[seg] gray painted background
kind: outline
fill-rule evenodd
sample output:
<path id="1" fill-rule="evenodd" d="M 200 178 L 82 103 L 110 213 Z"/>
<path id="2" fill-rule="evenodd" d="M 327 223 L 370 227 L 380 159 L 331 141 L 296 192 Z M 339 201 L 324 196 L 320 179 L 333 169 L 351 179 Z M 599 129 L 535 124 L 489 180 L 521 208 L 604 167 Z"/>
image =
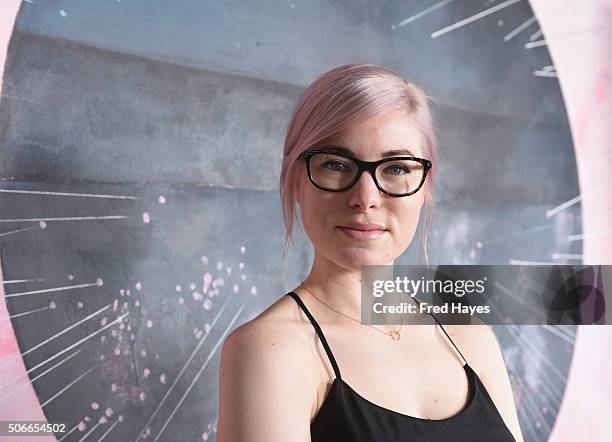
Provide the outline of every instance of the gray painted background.
<path id="1" fill-rule="evenodd" d="M 88 373 L 43 409 L 49 421 L 85 422 L 88 431 L 103 415 L 109 418 L 90 436 L 97 439 L 116 421 L 111 440 L 134 440 L 140 433 L 150 439 L 181 441 L 214 440 L 217 411 L 219 349 L 226 332 L 250 319 L 300 282 L 307 275 L 312 259 L 312 248 L 298 228 L 295 249 L 282 261 L 284 232 L 278 190 L 283 140 L 290 113 L 302 90 L 321 73 L 343 63 L 373 63 L 388 66 L 422 86 L 432 98 L 442 156 L 430 255 L 432 264 L 507 264 L 512 260 L 551 261 L 551 253 L 580 253 L 566 236 L 581 229 L 579 205 L 549 220 L 545 211 L 579 194 L 571 136 L 557 80 L 533 76 L 533 71 L 552 64 L 545 47 L 524 48 L 538 27 L 536 22 L 505 43 L 503 37 L 534 15 L 525 1 L 433 39 L 431 33 L 502 2 L 455 1 L 403 27 L 400 22 L 432 5 L 431 1 L 311 1 L 307 2 L 97 1 L 23 2 L 10 45 L 0 108 L 0 235 L 0 249 L 5 280 L 38 279 L 6 290 L 10 314 L 54 307 L 12 320 L 22 353 L 99 310 L 107 308 L 24 357 L 27 368 L 49 361 L 30 377 L 64 360 L 61 365 L 33 383 L 41 404 L 83 374 Z M 570 342 L 536 327 L 495 327 L 509 367 L 525 441 L 547 440 L 561 399 L 572 350 Z M 419 262 L 413 246 L 396 263 Z M 77 441 L 83 435 L 77 427 L 66 441 Z M 66 290 L 30 293 L 60 287 Z M 121 323 L 109 324 L 126 314 Z"/>

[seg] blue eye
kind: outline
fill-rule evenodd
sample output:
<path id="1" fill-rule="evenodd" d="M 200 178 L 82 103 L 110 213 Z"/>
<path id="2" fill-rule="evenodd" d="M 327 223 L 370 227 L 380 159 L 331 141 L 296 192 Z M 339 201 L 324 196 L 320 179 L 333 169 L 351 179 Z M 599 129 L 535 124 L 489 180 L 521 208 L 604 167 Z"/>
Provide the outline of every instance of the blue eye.
<path id="1" fill-rule="evenodd" d="M 322 163 L 320 167 L 330 169 L 328 170 L 337 171 L 350 171 L 350 167 L 349 169 L 345 164 L 340 161 L 333 160 L 329 160 L 323 163 Z M 340 167 L 344 168 L 345 169 L 340 169 Z M 331 167 L 327 167 L 330 166 L 331 164 Z"/>

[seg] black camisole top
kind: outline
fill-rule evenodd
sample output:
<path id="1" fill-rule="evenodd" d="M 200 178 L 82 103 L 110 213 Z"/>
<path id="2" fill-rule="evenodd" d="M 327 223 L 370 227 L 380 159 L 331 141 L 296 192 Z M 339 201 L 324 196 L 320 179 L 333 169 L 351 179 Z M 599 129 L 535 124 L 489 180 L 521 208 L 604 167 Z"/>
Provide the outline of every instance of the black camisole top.
<path id="1" fill-rule="evenodd" d="M 465 362 L 464 369 L 469 383 L 469 395 L 467 403 L 459 413 L 451 417 L 438 420 L 424 419 L 402 414 L 373 403 L 363 397 L 341 378 L 340 370 L 320 327 L 299 296 L 294 291 L 287 294 L 292 297 L 310 320 L 329 358 L 336 376 L 327 396 L 310 426 L 311 438 L 312 442 L 389 442 L 448 441 L 465 442 L 469 441 L 504 442 L 516 442 L 478 376 L 472 369 L 440 323 L 435 319 Z"/>

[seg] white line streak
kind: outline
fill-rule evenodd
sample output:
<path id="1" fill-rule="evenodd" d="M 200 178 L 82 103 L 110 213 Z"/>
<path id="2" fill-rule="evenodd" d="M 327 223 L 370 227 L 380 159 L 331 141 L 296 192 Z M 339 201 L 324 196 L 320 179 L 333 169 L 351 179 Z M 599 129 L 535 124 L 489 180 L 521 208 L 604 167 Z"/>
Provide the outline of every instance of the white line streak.
<path id="1" fill-rule="evenodd" d="M 30 230 L 39 228 L 37 227 L 39 226 L 32 226 L 34 227 L 29 227 L 21 229 L 19 229 L 7 232 L 0 234 L 0 237 L 5 236 L 7 236 L 13 234 Z"/>
<path id="2" fill-rule="evenodd" d="M 431 38 L 433 39 L 480 19 L 523 0 L 508 0 L 498 5 L 466 18 L 460 21 L 446 27 L 440 30 L 436 31 L 431 34 Z"/>
<path id="3" fill-rule="evenodd" d="M 544 38 L 543 40 L 539 40 L 527 43 L 524 46 L 525 49 L 529 49 L 546 45 L 546 41 Z"/>
<path id="4" fill-rule="evenodd" d="M 94 366 L 78 377 L 49 399 L 42 404 L 41 403 L 41 408 L 43 408 L 52 401 L 58 397 L 88 374 L 98 366 Z M 35 406 L 34 409 L 20 419 L 23 420 L 39 410 Z"/>
<path id="5" fill-rule="evenodd" d="M 135 440 L 137 442 L 142 436 L 152 421 L 155 417 L 166 400 L 183 374 L 187 367 L 191 362 L 209 334 L 212 330 L 222 313 L 230 302 L 232 298 L 228 297 L 224 304 L 217 314 L 212 322 L 208 332 L 201 338 L 198 344 L 192 352 L 175 379 L 164 395 L 162 399 L 152 414 Z"/>
<path id="6" fill-rule="evenodd" d="M 102 308 L 61 331 L 31 348 L 27 350 L 19 355 L 5 362 L 4 364 L 0 365 L 0 368 L 17 359 L 22 358 L 26 355 L 56 338 L 66 333 L 72 329 L 78 326 L 84 322 L 97 315 L 110 307 L 113 304 L 109 304 Z"/>
<path id="7" fill-rule="evenodd" d="M 9 280 L 3 281 L 3 284 L 8 284 L 24 282 L 41 281 L 43 281 L 43 279 L 23 279 L 21 280 Z"/>
<path id="8" fill-rule="evenodd" d="M 87 438 L 101 423 L 99 420 L 84 436 L 80 439 L 79 440 L 78 442 L 81 442 Z"/>
<path id="9" fill-rule="evenodd" d="M 65 349 L 48 358 L 42 362 L 31 368 L 26 371 L 26 373 L 30 373 L 48 362 L 58 357 L 62 354 L 70 350 L 85 341 L 96 335 L 120 321 L 131 312 L 128 312 L 123 315 L 117 318 L 113 321 L 100 329 L 83 338 Z M 21 374 L 6 382 L 5 381 L 5 385 L 9 385 L 16 380 L 25 375 Z"/>
<path id="10" fill-rule="evenodd" d="M 510 259 L 509 262 L 512 265 L 556 265 L 560 264 L 556 262 L 552 262 L 532 261 L 518 260 L 514 259 Z"/>
<path id="11" fill-rule="evenodd" d="M 34 310 L 24 312 L 9 316 L 11 319 L 27 315 L 38 312 L 51 309 L 51 307 L 47 306 L 48 307 L 41 308 Z"/>
<path id="12" fill-rule="evenodd" d="M 120 199 L 135 200 L 139 200 L 139 197 L 119 195 L 94 194 L 78 193 L 57 192 L 37 191 L 19 190 L 9 189 L 0 189 L 0 193 L 8 193 L 31 194 L 49 195 L 56 196 L 86 197 L 93 198 Z"/>
<path id="13" fill-rule="evenodd" d="M 119 420 L 116 420 L 110 427 L 101 437 L 98 441 L 99 442 L 101 442 L 114 428 L 119 422 Z"/>
<path id="14" fill-rule="evenodd" d="M 554 71 L 536 70 L 532 73 L 536 76 L 543 77 L 558 78 L 558 76 L 556 72 Z"/>
<path id="15" fill-rule="evenodd" d="M 223 341 L 238 317 L 241 313 L 248 301 L 247 299 L 242 305 L 231 321 L 227 327 L 225 331 L 211 351 L 209 355 L 196 375 L 167 419 L 154 440 L 154 442 L 158 440 L 165 429 L 175 414 L 179 407 L 180 407 L 194 385 L 197 381 L 201 374 L 207 366 L 209 362 L 219 346 Z"/>
<path id="16" fill-rule="evenodd" d="M 25 222 L 52 221 L 76 221 L 91 220 L 114 219 L 120 219 L 129 218 L 129 216 L 124 216 L 118 215 L 116 216 L 102 216 L 94 217 L 96 216 L 86 217 L 76 217 L 54 218 L 40 218 L 18 219 L 0 219 L 0 223 L 19 222 Z"/>
<path id="17" fill-rule="evenodd" d="M 585 197 L 593 194 L 601 189 L 605 183 L 605 181 L 600 184 L 600 185 L 593 188 L 586 192 L 583 192 L 579 195 L 563 203 L 562 204 L 551 209 L 546 212 L 546 217 L 549 218 L 559 213 L 569 207 L 581 201 Z"/>
<path id="18" fill-rule="evenodd" d="M 9 298 L 34 294 L 48 293 L 61 291 L 79 288 L 91 287 L 92 286 L 97 286 L 98 282 L 93 283 L 89 283 L 77 285 L 57 287 L 48 289 L 44 289 L 32 291 L 9 294 L 5 294 L 5 298 Z"/>
<path id="19" fill-rule="evenodd" d="M 76 355 L 82 351 L 78 350 L 66 358 L 62 360 L 50 368 L 33 378 L 31 381 L 25 382 L 9 393 L 1 397 L 0 398 L 0 403 L 24 387 L 28 385 L 32 384 L 37 380 L 57 367 L 63 364 Z M 3 389 L 7 386 L 5 385 Z"/>
<path id="20" fill-rule="evenodd" d="M 547 65 L 542 68 L 542 70 L 547 71 L 556 71 L 556 67 L 553 65 Z"/>
<path id="21" fill-rule="evenodd" d="M 556 259 L 577 260 L 582 260 L 584 255 L 580 254 L 571 254 L 553 253 L 551 256 L 552 259 Z"/>
<path id="22" fill-rule="evenodd" d="M 444 0 L 439 2 L 424 10 L 416 14 L 405 19 L 398 24 L 397 27 L 400 27 L 415 21 L 420 18 L 444 6 L 449 3 L 455 0 Z"/>
<path id="23" fill-rule="evenodd" d="M 587 234 L 577 234 L 568 236 L 568 240 L 571 241 L 581 240 L 587 238 L 593 238 L 602 236 L 606 236 L 612 234 L 612 230 L 607 230 L 609 231 L 603 231 L 595 232 Z"/>
<path id="24" fill-rule="evenodd" d="M 60 442 L 68 436 L 73 432 L 76 430 L 79 425 L 79 423 L 76 424 L 76 425 L 72 427 L 72 429 L 62 436 L 58 441 L 59 442 Z"/>
<path id="25" fill-rule="evenodd" d="M 529 40 L 532 41 L 536 40 L 538 38 L 543 34 L 541 29 L 537 31 L 529 37 Z"/>
<path id="26" fill-rule="evenodd" d="M 506 42 L 513 38 L 513 37 L 517 35 L 533 23 L 537 21 L 537 17 L 533 16 L 532 17 L 520 25 L 515 29 L 506 35 L 503 39 L 504 42 Z"/>
<path id="27" fill-rule="evenodd" d="M 541 326 L 545 330 L 558 337 L 566 342 L 567 342 L 573 346 L 575 343 L 575 338 L 570 337 L 561 331 L 555 326 L 545 324 Z"/>
<path id="28" fill-rule="evenodd" d="M 513 238 L 519 237 L 528 234 L 539 232 L 545 230 L 554 228 L 556 224 L 553 223 L 546 224 L 534 227 L 527 230 L 517 232 L 497 237 L 487 240 L 482 241 L 482 246 L 502 241 Z"/>

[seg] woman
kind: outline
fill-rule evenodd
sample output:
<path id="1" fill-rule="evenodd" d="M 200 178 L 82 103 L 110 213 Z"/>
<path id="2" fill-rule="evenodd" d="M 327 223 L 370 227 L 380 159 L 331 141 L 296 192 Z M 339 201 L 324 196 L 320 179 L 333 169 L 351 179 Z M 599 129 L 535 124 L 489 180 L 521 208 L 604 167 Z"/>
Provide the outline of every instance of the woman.
<path id="1" fill-rule="evenodd" d="M 426 95 L 415 85 L 407 82 L 390 69 L 372 65 L 344 65 L 324 74 L 307 89 L 297 104 L 286 137 L 281 177 L 281 195 L 287 228 L 286 251 L 294 216 L 294 203 L 298 204 L 303 227 L 315 250 L 313 267 L 305 280 L 254 319 L 233 331 L 224 342 L 221 358 L 217 442 L 396 441 L 523 441 L 507 372 L 495 335 L 486 325 L 435 325 L 378 326 L 360 323 L 361 265 L 392 265 L 412 242 L 423 205 L 428 219 L 437 164 L 437 147 Z"/>

